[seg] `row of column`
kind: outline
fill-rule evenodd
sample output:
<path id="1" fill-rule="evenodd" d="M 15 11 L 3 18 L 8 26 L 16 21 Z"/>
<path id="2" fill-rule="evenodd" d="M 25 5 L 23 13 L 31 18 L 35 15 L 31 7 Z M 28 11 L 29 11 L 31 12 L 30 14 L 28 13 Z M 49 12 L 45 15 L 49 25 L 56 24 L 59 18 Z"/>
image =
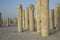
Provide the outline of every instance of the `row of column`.
<path id="1" fill-rule="evenodd" d="M 60 13 L 60 4 L 56 4 L 56 8 L 55 9 L 51 9 L 50 12 L 49 18 L 50 16 L 49 20 L 50 18 L 49 24 L 50 22 L 50 28 L 49 26 L 50 30 L 57 29 L 55 30 L 60 30 L 60 15 L 59 17 Z"/>
<path id="2" fill-rule="evenodd" d="M 39 32 L 43 36 L 45 37 L 45 36 L 48 36 L 49 35 L 49 30 L 51 30 L 55 28 L 57 29 L 59 29 L 59 26 L 60 26 L 60 21 L 59 20 L 60 20 L 60 16 L 59 15 L 60 14 L 60 4 L 58 4 L 54 12 L 54 9 L 49 10 L 49 0 L 36 0 L 36 17 L 35 17 L 35 20 L 36 22 L 35 22 L 37 24 L 37 32 Z M 18 5 L 18 32 L 21 32 L 25 28 L 27 30 L 29 29 L 32 32 L 34 31 L 34 5 L 31 4 L 31 5 L 29 5 L 29 8 L 27 8 L 24 11 L 22 11 L 22 5 L 20 4 Z M 22 16 L 22 15 L 24 15 Z M 50 13 L 49 13 L 50 12 Z M 23 17 L 23 18 L 22 18 Z M 23 25 L 23 26 L 22 26 Z"/>
<path id="3" fill-rule="evenodd" d="M 39 32 L 43 37 L 44 35 L 44 37 L 49 35 L 49 30 L 51 29 L 52 31 L 53 28 L 57 28 L 55 29 L 60 30 L 60 15 L 59 17 L 60 11 L 60 4 L 58 4 L 56 5 L 56 9 L 55 10 L 53 9 L 50 10 L 50 14 L 49 11 L 49 0 L 42 0 L 44 1 L 40 0 L 36 0 L 36 20 L 37 28 L 37 32 Z M 18 6 L 18 11 L 17 9 L 18 13 L 18 32 L 22 32 L 25 28 L 25 30 L 30 30 L 30 32 L 33 32 L 34 30 L 34 5 L 32 4 L 28 5 L 30 6 L 24 10 L 22 10 L 22 5 L 20 3 Z M 5 23 L 8 27 L 10 23 L 10 19 L 8 18 L 4 21 L 3 19 L 3 24 L 5 21 Z M 14 25 L 16 22 L 16 20 L 14 20 Z M 1 17 L 0 19 L 0 25 L 1 23 Z M 1 14 L 0 13 L 0 15 L 1 15 Z"/>
<path id="4" fill-rule="evenodd" d="M 29 28 L 31 32 L 34 31 L 34 5 L 30 4 L 29 7 L 30 8 L 27 8 L 22 11 L 22 5 L 20 3 L 18 6 L 18 11 L 17 9 L 18 13 L 18 32 L 22 32 L 24 30 L 29 30 Z"/>
<path id="5" fill-rule="evenodd" d="M 49 30 L 52 30 L 56 28 L 56 30 L 60 30 L 60 15 L 59 17 L 60 13 L 60 4 L 56 4 L 56 9 L 55 10 L 53 9 L 49 10 L 49 0 L 36 0 L 36 18 L 37 28 L 37 32 L 41 33 L 42 36 L 48 36 L 49 34 Z"/>
<path id="6" fill-rule="evenodd" d="M 38 1 L 36 0 L 36 9 L 37 13 L 36 11 L 37 15 L 37 19 L 36 17 L 37 25 L 37 32 L 40 32 L 42 36 L 48 36 L 49 34 L 49 29 L 48 25 L 49 23 L 48 22 L 49 18 L 48 20 L 49 7 L 49 0 L 43 0 L 45 1 L 40 0 Z M 28 9 L 29 9 L 29 28 L 31 32 L 34 31 L 34 6 L 32 4 L 28 6 L 30 7 Z M 20 3 L 18 6 L 18 32 L 21 32 L 23 28 L 22 25 L 22 21 L 23 23 L 22 18 L 22 5 Z M 28 16 L 26 14 L 28 13 L 25 12 L 25 18 L 26 16 L 25 21 L 25 25 L 27 29 L 28 26 L 28 24 L 27 21 L 28 23 L 27 18 Z M 27 8 L 25 11 L 28 11 Z M 44 4 L 44 2 L 45 2 L 45 3 Z"/>
<path id="7" fill-rule="evenodd" d="M 8 18 L 2 20 L 2 24 L 4 25 L 1 26 L 7 26 L 7 27 L 11 25 L 9 24 L 13 24 L 16 25 L 17 23 L 17 18 L 13 18 L 13 21 L 12 19 L 8 17 Z"/>
<path id="8" fill-rule="evenodd" d="M 36 0 L 36 18 L 37 28 L 37 32 L 41 33 L 42 36 L 48 36 L 50 31 L 48 30 L 52 30 L 56 28 L 58 30 L 60 30 L 60 15 L 59 17 L 60 13 L 60 4 L 56 4 L 56 9 L 55 10 L 53 9 L 49 10 L 49 0 Z M 49 12 L 50 12 L 50 13 L 49 14 Z"/>

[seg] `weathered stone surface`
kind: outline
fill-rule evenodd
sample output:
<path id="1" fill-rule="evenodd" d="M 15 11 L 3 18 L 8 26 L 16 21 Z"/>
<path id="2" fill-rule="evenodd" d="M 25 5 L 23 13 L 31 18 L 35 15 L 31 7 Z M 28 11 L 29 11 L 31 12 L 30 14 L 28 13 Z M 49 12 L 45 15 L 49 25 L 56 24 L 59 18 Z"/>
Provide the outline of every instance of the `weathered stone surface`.
<path id="1" fill-rule="evenodd" d="M 52 30 L 54 27 L 54 9 L 51 9 L 50 12 L 49 17 L 49 21 L 50 27 L 48 27 Z"/>
<path id="2" fill-rule="evenodd" d="M 41 32 L 41 12 L 40 14 L 41 8 L 41 0 L 36 0 L 36 16 L 37 28 L 37 32 Z"/>
<path id="3" fill-rule="evenodd" d="M 55 26 L 57 30 L 60 30 L 60 4 L 56 4 L 56 7 L 54 15 L 55 19 Z"/>
<path id="4" fill-rule="evenodd" d="M 10 17 L 6 18 L 6 25 L 8 28 L 9 24 L 9 18 Z"/>
<path id="5" fill-rule="evenodd" d="M 48 24 L 48 19 L 49 7 L 49 0 L 41 0 L 41 34 L 44 38 L 45 37 L 49 35 L 49 30 L 48 26 L 49 22 Z"/>
<path id="6" fill-rule="evenodd" d="M 23 20 L 23 30 L 25 30 L 25 10 L 23 10 L 23 16 L 22 14 Z"/>
<path id="7" fill-rule="evenodd" d="M 22 5 L 20 3 L 18 6 L 17 12 L 18 10 L 18 32 L 22 32 Z"/>
<path id="8" fill-rule="evenodd" d="M 29 13 L 28 8 L 25 8 L 25 29 L 28 30 L 29 22 Z"/>
<path id="9" fill-rule="evenodd" d="M 49 34 L 49 30 L 48 23 L 49 25 L 48 20 L 49 7 L 49 0 L 36 0 L 36 13 L 37 19 L 36 17 L 37 21 L 37 32 L 40 32 L 43 37 L 46 36 L 50 35 Z"/>
<path id="10" fill-rule="evenodd" d="M 33 32 L 34 30 L 34 6 L 35 5 L 31 4 L 29 6 L 29 21 L 30 31 Z"/>
<path id="11" fill-rule="evenodd" d="M 57 17 L 56 12 L 57 14 L 57 10 L 55 8 L 54 15 L 54 20 L 55 24 L 54 22 L 55 29 L 56 27 L 57 21 Z"/>

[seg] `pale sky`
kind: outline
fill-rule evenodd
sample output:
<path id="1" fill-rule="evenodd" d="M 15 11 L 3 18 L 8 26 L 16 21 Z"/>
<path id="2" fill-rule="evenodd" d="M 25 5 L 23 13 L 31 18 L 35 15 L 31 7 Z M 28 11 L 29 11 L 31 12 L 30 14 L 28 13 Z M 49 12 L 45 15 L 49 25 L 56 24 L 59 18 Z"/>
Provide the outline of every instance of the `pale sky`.
<path id="1" fill-rule="evenodd" d="M 2 14 L 3 19 L 4 18 L 8 17 L 12 18 L 17 17 L 17 6 L 20 2 L 21 5 L 22 3 L 23 9 L 29 6 L 29 4 L 34 4 L 35 7 L 36 1 L 34 0 L 0 0 L 0 11 Z M 56 4 L 56 3 L 60 3 L 60 0 L 49 0 L 49 7 L 50 9 L 54 9 Z"/>

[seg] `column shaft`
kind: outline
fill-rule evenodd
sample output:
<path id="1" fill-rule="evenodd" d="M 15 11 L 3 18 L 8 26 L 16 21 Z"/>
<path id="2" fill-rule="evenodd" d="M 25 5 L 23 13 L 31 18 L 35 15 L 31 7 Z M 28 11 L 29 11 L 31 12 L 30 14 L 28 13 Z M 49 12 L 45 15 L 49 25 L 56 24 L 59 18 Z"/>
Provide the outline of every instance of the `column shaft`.
<path id="1" fill-rule="evenodd" d="M 41 32 L 41 12 L 40 14 L 41 10 L 41 0 L 36 0 L 36 15 L 37 27 L 37 32 Z"/>
<path id="2" fill-rule="evenodd" d="M 30 31 L 33 32 L 34 30 L 34 5 L 30 4 L 29 7 L 29 21 Z"/>
<path id="3" fill-rule="evenodd" d="M 9 24 L 9 18 L 7 18 L 6 21 L 6 25 L 8 28 Z"/>
<path id="4" fill-rule="evenodd" d="M 29 22 L 28 24 L 29 20 L 28 22 L 29 18 L 28 15 L 29 17 L 28 12 L 29 14 L 28 9 L 27 7 L 25 10 L 25 29 L 28 30 L 28 28 Z"/>
<path id="5" fill-rule="evenodd" d="M 25 10 L 23 10 L 23 30 L 25 30 Z"/>
<path id="6" fill-rule="evenodd" d="M 14 25 L 18 24 L 17 23 L 17 18 L 14 18 L 13 21 Z"/>
<path id="7" fill-rule="evenodd" d="M 49 17 L 49 21 L 50 27 L 48 27 L 52 30 L 54 27 L 54 9 L 51 9 L 50 12 Z"/>
<path id="8" fill-rule="evenodd" d="M 54 14 L 55 18 L 55 26 L 57 30 L 60 30 L 60 4 L 56 4 L 55 15 Z"/>
<path id="9" fill-rule="evenodd" d="M 18 13 L 18 32 L 22 32 L 22 5 L 20 3 L 18 6 L 18 11 L 17 9 Z"/>
<path id="10" fill-rule="evenodd" d="M 41 0 L 41 34 L 44 38 L 45 37 L 49 35 L 49 30 L 48 26 L 49 22 L 48 24 L 48 20 L 49 8 L 49 0 Z"/>

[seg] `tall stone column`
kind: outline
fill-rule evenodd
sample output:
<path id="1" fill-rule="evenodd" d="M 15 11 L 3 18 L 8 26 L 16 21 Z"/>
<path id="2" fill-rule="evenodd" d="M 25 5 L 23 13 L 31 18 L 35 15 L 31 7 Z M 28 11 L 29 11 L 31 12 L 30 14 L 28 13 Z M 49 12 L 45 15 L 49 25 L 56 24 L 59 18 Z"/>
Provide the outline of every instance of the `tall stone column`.
<path id="1" fill-rule="evenodd" d="M 0 12 L 0 26 L 2 26 L 2 14 Z"/>
<path id="2" fill-rule="evenodd" d="M 20 3 L 18 6 L 17 12 L 18 10 L 18 32 L 22 32 L 22 5 Z"/>
<path id="3" fill-rule="evenodd" d="M 23 30 L 25 30 L 25 10 L 23 10 Z"/>
<path id="4" fill-rule="evenodd" d="M 49 11 L 49 0 L 41 0 L 41 34 L 44 38 L 45 37 L 49 35 L 49 29 L 48 25 L 49 23 L 48 22 L 49 18 L 48 20 L 49 15 L 48 17 Z"/>
<path id="5" fill-rule="evenodd" d="M 41 0 L 36 0 L 36 16 L 37 28 L 37 32 L 41 32 L 41 12 L 40 14 L 41 10 Z"/>
<path id="6" fill-rule="evenodd" d="M 28 8 L 25 8 L 25 29 L 28 30 L 29 22 L 28 24 L 29 20 L 29 13 Z"/>
<path id="7" fill-rule="evenodd" d="M 57 30 L 60 30 L 60 4 L 56 4 L 55 15 L 54 13 L 55 21 L 55 26 Z"/>
<path id="8" fill-rule="evenodd" d="M 57 30 L 57 10 L 55 8 L 54 15 L 54 23 L 55 21 L 54 25 Z"/>
<path id="9" fill-rule="evenodd" d="M 31 4 L 29 6 L 29 20 L 30 32 L 33 32 L 34 30 L 34 6 L 35 5 Z"/>
<path id="10" fill-rule="evenodd" d="M 54 27 L 54 9 L 51 9 L 50 12 L 49 17 L 49 21 L 50 27 L 48 27 L 52 30 Z"/>

